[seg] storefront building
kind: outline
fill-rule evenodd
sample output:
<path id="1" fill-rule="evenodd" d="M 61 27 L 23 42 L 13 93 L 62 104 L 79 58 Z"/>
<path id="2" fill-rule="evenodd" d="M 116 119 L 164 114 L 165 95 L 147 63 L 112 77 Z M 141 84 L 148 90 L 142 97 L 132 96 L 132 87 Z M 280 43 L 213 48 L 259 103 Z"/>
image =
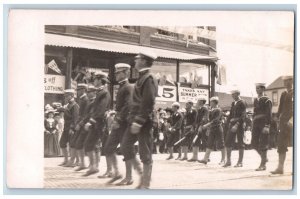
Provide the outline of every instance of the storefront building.
<path id="1" fill-rule="evenodd" d="M 215 48 L 216 42 L 208 39 L 205 40 L 207 44 L 198 41 L 194 41 L 189 37 L 185 40 L 185 36 L 179 33 L 171 33 L 163 29 L 156 27 L 124 26 L 45 26 L 45 104 L 50 104 L 57 101 L 63 103 L 63 90 L 66 88 L 76 88 L 76 81 L 74 81 L 79 71 L 83 69 L 93 72 L 100 70 L 107 72 L 112 83 L 108 87 L 114 99 L 118 87 L 114 80 L 114 65 L 117 63 L 129 63 L 132 67 L 129 82 L 134 83 L 137 78 L 138 74 L 134 67 L 134 56 L 142 50 L 151 50 L 157 54 L 158 58 L 154 63 L 151 71 L 159 81 L 159 91 L 156 103 L 156 107 L 170 107 L 173 102 L 177 101 L 183 104 L 190 99 L 196 102 L 197 98 L 204 95 L 208 100 L 210 96 L 214 95 L 215 79 L 215 70 L 217 58 Z M 207 45 L 210 43 L 215 46 Z"/>

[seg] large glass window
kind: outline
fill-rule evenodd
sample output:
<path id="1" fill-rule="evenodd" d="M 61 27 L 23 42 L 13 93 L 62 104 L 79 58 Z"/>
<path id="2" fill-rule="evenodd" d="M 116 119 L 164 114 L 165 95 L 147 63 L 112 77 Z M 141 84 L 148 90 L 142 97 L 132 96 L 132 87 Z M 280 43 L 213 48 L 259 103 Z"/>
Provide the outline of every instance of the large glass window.
<path id="1" fill-rule="evenodd" d="M 45 105 L 47 104 L 52 105 L 52 103 L 57 102 L 63 104 L 63 95 L 65 87 L 65 83 L 66 67 L 67 63 L 66 54 L 66 50 L 65 48 L 49 46 L 45 46 L 44 68 L 44 101 Z"/>
<path id="2" fill-rule="evenodd" d="M 158 80 L 160 86 L 165 86 L 163 85 L 171 86 L 175 86 L 176 84 L 176 63 L 177 62 L 169 60 L 171 61 L 155 61 L 151 69 L 152 72 Z"/>
<path id="3" fill-rule="evenodd" d="M 191 87 L 196 88 L 209 85 L 209 70 L 208 66 L 204 65 L 186 62 L 180 62 L 179 73 L 180 71 L 179 80 L 180 84 L 183 86 L 187 87 Z"/>

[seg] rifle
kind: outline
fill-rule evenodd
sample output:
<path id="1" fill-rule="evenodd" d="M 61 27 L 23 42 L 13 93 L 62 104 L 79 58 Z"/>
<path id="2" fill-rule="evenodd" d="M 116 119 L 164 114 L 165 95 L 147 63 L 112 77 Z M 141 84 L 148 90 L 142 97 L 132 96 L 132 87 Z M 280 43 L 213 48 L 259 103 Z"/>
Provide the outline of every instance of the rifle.
<path id="1" fill-rule="evenodd" d="M 192 131 L 189 131 L 189 132 L 185 134 L 185 136 L 175 143 L 174 146 L 178 145 L 180 143 L 187 138 L 188 135 L 192 133 Z"/>

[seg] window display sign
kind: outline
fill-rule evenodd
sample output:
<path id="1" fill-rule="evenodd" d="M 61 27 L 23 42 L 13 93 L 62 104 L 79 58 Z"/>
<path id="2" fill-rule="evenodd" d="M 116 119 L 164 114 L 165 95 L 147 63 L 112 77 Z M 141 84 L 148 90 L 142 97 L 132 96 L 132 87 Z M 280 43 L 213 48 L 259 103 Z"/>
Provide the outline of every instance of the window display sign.
<path id="1" fill-rule="evenodd" d="M 157 101 L 170 101 L 175 102 L 177 97 L 177 90 L 175 86 L 167 86 L 163 85 L 165 86 L 158 86 L 158 96 L 156 98 Z"/>
<path id="2" fill-rule="evenodd" d="M 179 87 L 179 102 L 187 102 L 188 100 L 192 100 L 195 104 L 200 97 L 205 97 L 208 103 L 209 99 L 209 93 L 208 89 L 195 89 L 184 87 Z"/>
<path id="3" fill-rule="evenodd" d="M 65 76 L 55 75 L 51 75 L 45 74 L 44 79 L 44 92 L 47 93 L 59 94 L 63 94 L 65 89 Z"/>

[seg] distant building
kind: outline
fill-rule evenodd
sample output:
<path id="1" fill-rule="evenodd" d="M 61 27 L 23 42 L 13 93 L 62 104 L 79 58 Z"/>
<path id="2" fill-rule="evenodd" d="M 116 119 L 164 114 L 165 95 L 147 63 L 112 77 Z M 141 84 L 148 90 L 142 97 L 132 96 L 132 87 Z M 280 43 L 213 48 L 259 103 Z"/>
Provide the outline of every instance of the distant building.
<path id="1" fill-rule="evenodd" d="M 232 101 L 233 103 L 233 99 L 231 95 L 231 94 L 220 92 L 216 92 L 215 95 L 219 97 L 219 105 L 223 111 L 226 110 L 230 110 L 231 106 Z M 245 101 L 247 105 L 247 111 L 252 111 L 253 113 L 253 99 L 254 98 L 250 97 L 241 96 L 242 99 L 245 100 Z"/>
<path id="2" fill-rule="evenodd" d="M 272 112 L 275 112 L 275 114 L 278 110 L 280 99 L 280 95 L 281 97 L 282 92 L 286 90 L 285 86 L 284 88 L 284 83 L 283 78 L 287 76 L 280 76 L 268 86 L 267 86 L 266 90 L 266 94 L 272 101 L 273 105 Z"/>

